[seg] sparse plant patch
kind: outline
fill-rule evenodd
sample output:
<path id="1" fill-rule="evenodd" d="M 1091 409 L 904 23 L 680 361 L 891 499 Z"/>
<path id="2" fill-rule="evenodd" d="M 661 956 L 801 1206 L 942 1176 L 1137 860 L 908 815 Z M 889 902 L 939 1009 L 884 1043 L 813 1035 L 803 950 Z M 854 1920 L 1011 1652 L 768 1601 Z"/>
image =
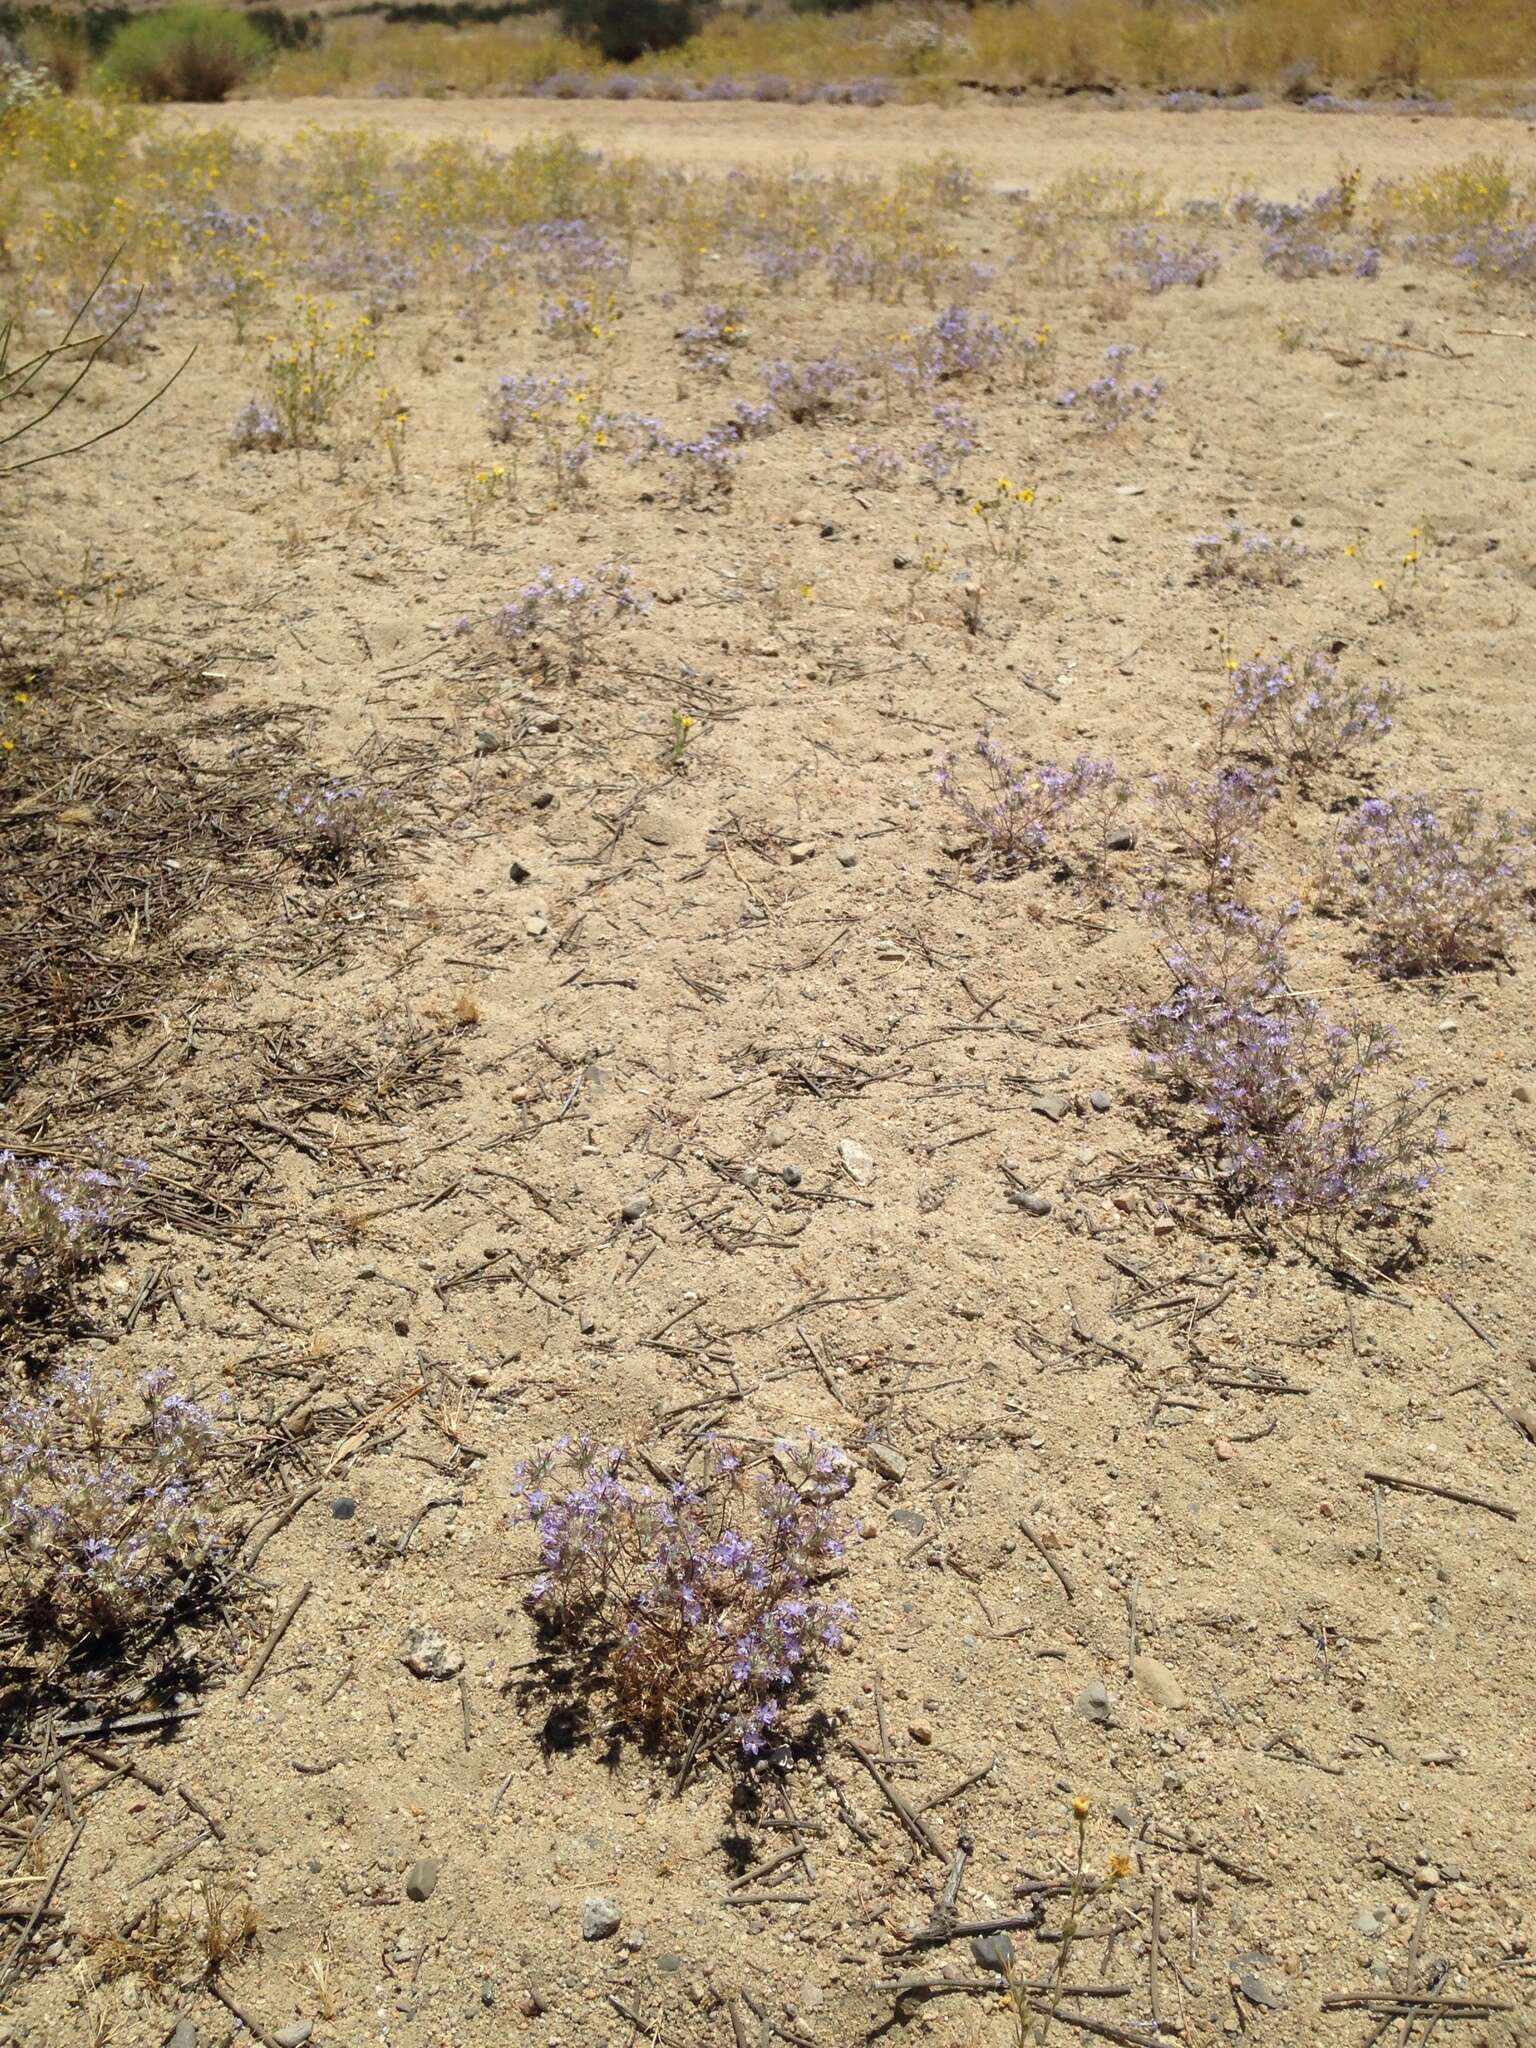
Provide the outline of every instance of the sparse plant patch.
<path id="1" fill-rule="evenodd" d="M 561 578 L 547 565 L 495 616 L 495 632 L 522 659 L 546 675 L 560 675 L 573 682 L 588 668 L 599 646 L 618 626 L 649 611 L 649 602 L 637 592 L 629 566 L 604 562 L 585 574 Z"/>
<path id="2" fill-rule="evenodd" d="M 1326 901 L 1367 928 L 1366 958 L 1386 975 L 1434 974 L 1484 965 L 1507 954 L 1514 931 L 1529 920 L 1526 892 L 1532 834 L 1509 810 L 1493 810 L 1477 791 L 1464 791 L 1439 804 L 1420 794 L 1367 800 L 1340 826 L 1323 887 Z"/>
<path id="3" fill-rule="evenodd" d="M 1299 580 L 1299 566 L 1308 552 L 1302 544 L 1246 528 L 1235 519 L 1218 532 L 1197 536 L 1190 544 L 1195 560 L 1194 581 L 1215 586 L 1236 584 L 1256 588 L 1293 587 Z"/>
<path id="4" fill-rule="evenodd" d="M 1049 761 L 1028 767 L 985 731 L 978 735 L 973 749 L 981 764 L 981 794 L 973 794 L 959 774 L 952 756 L 940 755 L 935 765 L 935 781 L 942 799 L 956 806 L 964 823 L 975 834 L 978 874 L 1003 879 L 1046 864 L 1102 871 L 1106 837 L 1127 793 L 1112 761 L 1081 757 L 1068 768 Z"/>
<path id="5" fill-rule="evenodd" d="M 1384 678 L 1373 684 L 1341 680 L 1336 661 L 1319 650 L 1273 659 L 1258 658 L 1231 666 L 1232 698 L 1223 723 L 1244 744 L 1256 748 L 1275 766 L 1302 778 L 1333 766 L 1348 766 L 1350 756 L 1391 730 L 1400 692 L 1394 683 Z"/>
<path id="6" fill-rule="evenodd" d="M 1340 1025 L 1290 987 L 1285 940 L 1295 909 L 1269 920 L 1230 900 L 1195 904 L 1187 922 L 1170 928 L 1165 958 L 1176 986 L 1164 1003 L 1132 1015 L 1133 1032 L 1146 1054 L 1148 1072 L 1207 1167 L 1213 1188 L 1234 1203 L 1334 1229 L 1346 1221 L 1381 1224 L 1416 1206 L 1433 1185 L 1444 1138 L 1434 1095 L 1425 1084 L 1378 1097 L 1366 1085 L 1397 1053 L 1393 1032 L 1354 1018 Z"/>
<path id="7" fill-rule="evenodd" d="M 823 1654 L 842 1646 L 853 1620 L 851 1608 L 820 1590 L 843 1556 L 844 1529 L 833 1504 L 849 1483 L 848 1461 L 838 1450 L 812 1440 L 797 1453 L 783 1445 L 770 1463 L 750 1465 L 743 1450 L 722 1438 L 706 1444 L 699 1472 L 659 1487 L 639 1479 L 625 1446 L 599 1447 L 571 1438 L 520 1472 L 515 1490 L 539 1537 L 540 1566 L 529 1601 L 563 1643 L 588 1653 L 605 1672 L 617 1721 L 676 1753 L 728 1734 L 751 1757 L 773 1740 L 786 1703 Z"/>
<path id="8" fill-rule="evenodd" d="M 38 1155 L 24 1158 L 0 1148 L 0 1315 L 15 1319 L 36 1312 L 106 1255 L 126 1215 L 128 1196 L 147 1170 L 141 1161 L 109 1166 L 103 1157 L 96 1163 L 79 1164 Z"/>

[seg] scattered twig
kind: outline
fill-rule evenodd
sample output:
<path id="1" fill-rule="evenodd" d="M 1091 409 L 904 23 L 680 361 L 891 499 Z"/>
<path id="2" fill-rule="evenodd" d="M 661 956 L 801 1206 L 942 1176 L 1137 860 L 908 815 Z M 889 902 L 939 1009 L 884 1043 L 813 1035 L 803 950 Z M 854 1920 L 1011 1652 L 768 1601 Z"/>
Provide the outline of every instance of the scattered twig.
<path id="1" fill-rule="evenodd" d="M 312 1590 L 312 1582 L 306 1581 L 283 1609 L 274 1625 L 235 1689 L 236 1697 L 243 1700 L 250 1692 L 261 1675 L 268 1661 Z"/>
<path id="2" fill-rule="evenodd" d="M 1372 1485 L 1429 1495 L 1485 1510 L 1513 1522 L 1518 1519 L 1517 1510 L 1509 1505 L 1462 1490 L 1376 1471 L 1367 1470 L 1363 1476 Z"/>

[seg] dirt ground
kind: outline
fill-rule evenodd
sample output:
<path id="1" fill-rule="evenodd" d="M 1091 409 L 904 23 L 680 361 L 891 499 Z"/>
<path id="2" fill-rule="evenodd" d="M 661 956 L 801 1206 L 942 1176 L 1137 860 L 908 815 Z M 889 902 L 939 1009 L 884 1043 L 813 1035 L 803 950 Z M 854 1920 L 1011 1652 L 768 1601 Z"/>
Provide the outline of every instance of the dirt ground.
<path id="1" fill-rule="evenodd" d="M 1003 2048 L 1013 2025 L 964 1942 L 911 1952 L 963 1841 L 962 1921 L 1011 1917 L 1071 1865 L 1073 1795 L 1090 1796 L 1089 1864 L 1127 1853 L 1134 1871 L 1086 1914 L 1065 2000 L 1116 2040 L 1310 2044 L 1535 2042 L 1536 1684 L 1531 1617 L 1536 1121 L 1530 939 L 1494 971 L 1388 987 L 1349 962 L 1344 928 L 1308 916 L 1296 946 L 1307 991 L 1395 1023 L 1405 1072 L 1449 1089 L 1451 1146 L 1430 1219 L 1399 1266 L 1344 1277 L 1195 1198 L 1146 1105 L 1125 1007 L 1163 984 L 1131 878 L 1107 908 L 1043 874 L 987 885 L 957 859 L 930 763 L 989 722 L 1030 758 L 1106 754 L 1139 775 L 1196 764 L 1234 651 L 1322 646 L 1401 683 L 1403 706 L 1366 779 L 1375 790 L 1477 786 L 1529 816 L 1536 802 L 1531 311 L 1394 256 L 1379 279 L 1276 280 L 1234 233 L 1213 282 L 1152 297 L 1104 274 L 1024 275 L 1005 192 L 990 191 L 964 233 L 1003 272 L 987 302 L 1055 335 L 1047 385 L 958 392 L 983 429 L 966 491 L 858 488 L 845 452 L 881 430 L 846 416 L 751 442 L 728 503 L 675 505 L 652 471 L 607 465 L 585 504 L 464 520 L 465 470 L 492 455 L 479 407 L 495 374 L 556 363 L 527 315 L 474 336 L 429 307 L 389 316 L 379 345 L 411 414 L 403 478 L 226 448 L 252 370 L 224 324 L 170 310 L 152 360 L 106 373 L 98 404 L 145 392 L 194 339 L 192 366 L 139 428 L 39 477 L 12 542 L 11 619 L 40 619 L 44 583 L 78 586 L 60 632 L 118 679 L 107 696 L 240 788 L 300 759 L 390 785 L 401 823 L 389 860 L 321 902 L 258 836 L 189 930 L 189 973 L 111 1054 L 133 1078 L 105 1121 L 158 1169 L 220 1191 L 238 1227 L 150 1232 L 96 1284 L 94 1355 L 115 1374 L 173 1362 L 265 1447 L 249 1518 L 293 1504 L 174 1735 L 116 1749 L 145 1770 L 98 1795 L 56 1895 L 60 1947 L 8 1988 L 0 2038 L 38 2048 L 243 2038 L 434 2048 L 470 2044 Z M 533 1551 L 508 1490 L 519 1459 L 575 1427 L 673 1459 L 708 1425 L 760 1442 L 813 1427 L 853 1453 L 852 1642 L 815 1684 L 824 1737 L 744 1781 L 724 1748 L 686 1777 L 624 1742 L 559 1738 L 522 1599 Z M 735 162 L 875 173 L 950 148 L 992 189 L 1107 165 L 1164 179 L 1176 198 L 1321 190 L 1342 161 L 1393 178 L 1487 148 L 1536 170 L 1533 130 L 1510 122 L 1124 112 L 1027 105 L 924 111 L 528 103 L 238 104 L 178 115 L 271 147 L 309 123 L 377 122 L 405 139 L 554 134 L 720 172 Z M 711 277 L 690 294 L 642 241 L 632 302 L 603 369 L 605 403 L 692 419 L 759 392 L 758 360 L 856 347 L 928 314 Z M 537 572 L 618 560 L 654 602 L 571 686 L 539 683 L 457 619 L 489 613 Z M 176 1910 L 211 1875 L 250 1895 L 261 1944 L 220 1978 L 238 2013 L 185 1975 L 105 1974 L 100 1939 L 140 1903 Z M 1232 518 L 1306 546 L 1296 587 L 1235 593 L 1190 584 L 1190 538 Z M 1050 403 L 1124 340 L 1168 389 L 1160 418 L 1097 437 Z M 721 391 L 684 388 L 673 335 L 712 297 L 741 304 L 751 340 Z M 980 556 L 970 490 L 1004 473 L 1039 493 L 1017 569 Z M 1305 893 L 1330 818 L 1297 798 L 1270 828 L 1265 894 Z M 61 1144 L 72 1083 L 45 1072 L 10 1114 Z M 401 1659 L 420 1625 L 462 1652 L 462 1679 L 420 1680 Z M 1012 1940 L 1029 1978 L 1050 1977 L 1060 1901 Z M 1327 1995 L 1404 1989 L 1454 2006 L 1324 2009 Z M 955 578 L 968 565 L 987 582 L 982 633 L 959 624 Z M 591 1895 L 619 1907 L 615 1937 L 582 1939 Z M 698 719 L 681 771 L 667 748 L 675 708 Z M 309 1589 L 248 1692 L 256 1646 Z M 922 1822 L 915 1842 L 853 1743 Z M 1478 1498 L 1372 1487 L 1372 1470 Z M 896 2002 L 904 1972 L 957 1987 Z"/>

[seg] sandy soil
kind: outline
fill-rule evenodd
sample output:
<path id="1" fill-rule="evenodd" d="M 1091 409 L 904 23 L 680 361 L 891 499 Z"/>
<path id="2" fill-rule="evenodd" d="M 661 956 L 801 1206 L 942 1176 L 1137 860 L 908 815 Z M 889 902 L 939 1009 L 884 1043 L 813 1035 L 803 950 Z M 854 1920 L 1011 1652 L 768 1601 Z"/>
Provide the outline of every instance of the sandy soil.
<path id="1" fill-rule="evenodd" d="M 1529 167 L 1536 158 L 1536 124 L 1508 120 L 1396 115 L 1321 116 L 1278 107 L 1184 118 L 1145 108 L 1105 111 L 1089 102 L 968 100 L 953 107 L 886 106 L 870 109 L 743 103 L 582 102 L 315 98 L 291 102 L 252 100 L 210 109 L 177 109 L 171 118 L 196 124 L 211 122 L 266 143 L 285 141 L 305 126 L 337 127 L 366 122 L 423 141 L 446 135 L 505 145 L 520 138 L 572 134 L 600 148 L 655 156 L 690 167 L 805 165 L 818 171 L 878 173 L 946 149 L 960 155 L 978 178 L 1038 185 L 1078 167 L 1117 164 L 1153 169 L 1176 197 L 1219 194 L 1234 177 L 1259 176 L 1278 193 L 1320 188 L 1340 159 L 1366 162 L 1377 177 L 1401 177 L 1424 165 L 1494 149 Z"/>
<path id="2" fill-rule="evenodd" d="M 490 452 L 478 406 L 494 374 L 556 361 L 524 317 L 475 336 L 432 307 L 390 316 L 380 346 L 413 414 L 404 475 L 224 452 L 253 364 L 215 323 L 171 312 L 153 361 L 111 373 L 101 403 L 140 390 L 194 338 L 199 356 L 145 428 L 42 476 L 16 544 L 38 576 L 71 573 L 87 542 L 125 595 L 84 600 L 70 630 L 121 671 L 123 701 L 212 765 L 255 777 L 296 756 L 391 784 L 406 822 L 389 867 L 322 905 L 264 848 L 206 911 L 199 968 L 127 1045 L 170 1048 L 110 1113 L 113 1135 L 241 1197 L 241 1233 L 136 1242 L 99 1291 L 113 1372 L 178 1361 L 266 1450 L 249 1502 L 305 1501 L 260 1553 L 261 1598 L 206 1657 L 227 1675 L 303 1586 L 312 1589 L 255 1685 L 208 1684 L 176 1740 L 122 1748 L 154 1776 L 102 1792 L 57 1894 L 63 1948 L 7 1993 L 8 2039 L 43 2044 L 227 2041 L 237 2021 L 188 1975 L 95 1985 L 74 1966 L 140 1902 L 176 1910 L 211 1873 L 249 1892 L 266 1932 L 222 1981 L 265 2030 L 312 2019 L 314 2043 L 471 2044 L 1002 2044 L 1011 2036 L 995 1990 L 893 2004 L 901 1972 L 978 1981 L 966 1944 L 904 1954 L 966 1838 L 961 1918 L 1007 1917 L 1071 1861 L 1070 1795 L 1090 1794 L 1089 1861 L 1135 1861 L 1073 1958 L 1074 2005 L 1128 2039 L 1364 2044 L 1377 2022 L 1322 1998 L 1402 1983 L 1495 2006 L 1437 2040 L 1532 2043 L 1534 1448 L 1511 1411 L 1531 1403 L 1536 1049 L 1526 940 L 1509 970 L 1386 989 L 1347 962 L 1344 930 L 1309 917 L 1298 950 L 1308 989 L 1391 1017 L 1410 1073 L 1450 1089 L 1452 1148 L 1432 1217 L 1403 1269 L 1346 1286 L 1283 1242 L 1272 1255 L 1178 1184 L 1168 1139 L 1147 1126 L 1125 1004 L 1160 985 L 1152 941 L 1125 899 L 1106 908 L 1043 876 L 985 886 L 951 855 L 929 763 L 989 719 L 1030 756 L 1109 753 L 1138 774 L 1196 761 L 1226 650 L 1323 645 L 1404 687 L 1373 787 L 1480 786 L 1529 813 L 1536 798 L 1530 316 L 1428 268 L 1286 285 L 1259 269 L 1250 230 L 1209 288 L 1150 297 L 1093 275 L 996 291 L 1059 338 L 1046 390 L 965 388 L 985 441 L 972 476 L 1030 479 L 1040 495 L 1020 568 L 987 565 L 965 495 L 850 488 L 849 417 L 754 442 L 722 509 L 675 507 L 652 471 L 605 466 L 586 505 L 537 515 L 494 509 L 471 545 L 462 480 Z M 855 1453 L 854 1643 L 818 1683 L 826 1739 L 743 1789 L 724 1750 L 684 1785 L 629 1744 L 550 1740 L 508 1487 L 519 1458 L 576 1425 L 674 1457 L 708 1423 L 760 1440 L 813 1425 Z M 952 147 L 991 185 L 1113 162 L 1208 196 L 1249 172 L 1277 196 L 1325 186 L 1341 158 L 1394 176 L 1483 146 L 1536 156 L 1513 123 L 1121 114 L 1029 105 L 936 112 L 507 104 L 239 105 L 197 117 L 269 145 L 311 122 L 374 121 L 410 138 L 564 133 L 681 162 L 872 170 Z M 725 397 L 758 396 L 757 359 L 862 344 L 920 316 L 715 280 L 680 296 L 667 259 L 646 249 L 604 383 L 607 403 L 706 419 L 720 396 L 682 389 L 673 335 L 707 297 L 740 297 L 752 338 Z M 529 682 L 482 638 L 452 635 L 549 563 L 566 572 L 621 558 L 655 602 L 572 689 Z M 1297 587 L 1235 596 L 1190 586 L 1190 538 L 1230 515 L 1307 546 Z M 1127 339 L 1170 392 L 1156 423 L 1093 438 L 1048 402 Z M 1304 888 L 1330 819 L 1299 799 L 1273 825 L 1266 889 Z M 412 1677 L 401 1646 L 428 1623 L 463 1652 L 463 1684 Z M 849 1739 L 922 1805 L 938 1852 L 912 1845 Z M 951 575 L 969 561 L 989 586 L 981 637 L 958 624 Z M 1370 1488 L 1375 1469 L 1495 1500 L 1519 1518 L 1417 1493 Z M 965 232 L 1009 265 L 1007 202 L 994 197 Z M 167 1298 L 116 1330 L 158 1266 L 176 1277 L 187 1327 Z M 1426 537 L 1416 586 L 1377 594 L 1416 528 Z M 673 707 L 700 720 L 684 773 L 666 765 Z M 583 1899 L 619 1905 L 617 1937 L 582 1941 Z M 1012 1937 L 1029 1976 L 1047 1977 L 1056 1949 L 1023 1927 Z M 1053 1204 L 1038 1218 L 1009 1206 L 1010 1174 Z M 874 1159 L 867 1185 L 839 1164 L 848 1137 Z M 439 1866 L 424 1901 L 404 1889 L 420 1858 Z"/>

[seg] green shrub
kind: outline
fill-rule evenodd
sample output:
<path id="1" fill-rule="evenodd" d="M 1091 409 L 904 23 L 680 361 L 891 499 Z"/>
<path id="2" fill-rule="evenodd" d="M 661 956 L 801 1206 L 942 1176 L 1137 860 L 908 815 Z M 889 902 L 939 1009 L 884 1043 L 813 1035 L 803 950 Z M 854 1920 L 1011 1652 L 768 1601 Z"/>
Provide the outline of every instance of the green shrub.
<path id="1" fill-rule="evenodd" d="M 674 48 L 687 41 L 697 30 L 697 13 L 693 0 L 560 0 L 560 25 L 566 34 L 596 45 L 602 56 L 610 62 L 630 62 L 648 53 Z"/>
<path id="2" fill-rule="evenodd" d="M 187 4 L 140 17 L 122 28 L 112 41 L 100 68 L 103 82 L 144 100 L 221 101 L 233 87 L 251 78 L 271 57 L 271 43 L 244 15 Z"/>

